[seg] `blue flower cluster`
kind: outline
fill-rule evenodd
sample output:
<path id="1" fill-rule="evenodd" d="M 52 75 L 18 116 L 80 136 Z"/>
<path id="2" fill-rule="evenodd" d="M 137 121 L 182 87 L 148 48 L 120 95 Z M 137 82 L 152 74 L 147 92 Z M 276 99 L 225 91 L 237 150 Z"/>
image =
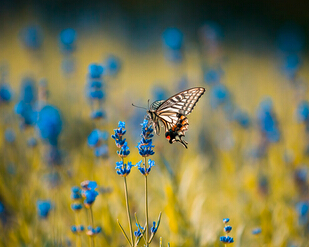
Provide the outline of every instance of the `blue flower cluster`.
<path id="1" fill-rule="evenodd" d="M 72 201 L 73 199 L 73 203 L 71 205 L 71 209 L 74 211 L 80 211 L 82 208 L 82 204 L 80 202 L 81 198 L 82 198 L 79 187 L 75 186 L 73 188 L 72 186 L 71 193 L 72 191 L 71 196 Z"/>
<path id="2" fill-rule="evenodd" d="M 72 233 L 77 234 L 79 234 L 83 232 L 85 228 L 84 227 L 83 225 L 75 226 L 74 224 L 71 228 Z"/>
<path id="3" fill-rule="evenodd" d="M 37 211 L 40 218 L 47 218 L 51 209 L 52 209 L 52 205 L 50 201 L 48 200 L 38 200 L 36 204 L 37 206 Z"/>
<path id="4" fill-rule="evenodd" d="M 86 233 L 88 236 L 93 237 L 94 237 L 102 231 L 102 228 L 100 227 L 92 228 L 94 227 L 88 226 L 88 231 Z"/>
<path id="5" fill-rule="evenodd" d="M 153 160 L 149 159 L 148 162 L 148 168 L 144 169 L 146 168 L 143 166 L 141 166 L 142 162 L 143 161 L 138 162 L 137 165 L 137 166 L 139 170 L 143 175 L 148 176 L 151 170 L 151 167 L 155 166 L 155 162 Z"/>
<path id="6" fill-rule="evenodd" d="M 303 226 L 307 226 L 309 223 L 309 201 L 300 201 L 296 206 L 296 208 L 298 216 L 298 221 L 299 225 Z"/>
<path id="7" fill-rule="evenodd" d="M 258 228 L 253 229 L 252 232 L 253 235 L 257 235 L 261 233 L 262 231 L 262 229 L 258 227 Z"/>
<path id="8" fill-rule="evenodd" d="M 98 184 L 94 181 L 88 181 L 88 180 L 81 183 L 82 191 L 81 195 L 85 198 L 84 203 L 84 204 L 86 208 L 90 208 L 95 201 L 96 197 L 98 196 L 98 192 L 96 191 L 97 185 Z"/>
<path id="9" fill-rule="evenodd" d="M 135 231 L 134 232 L 135 237 L 139 238 L 140 236 L 141 238 L 142 232 L 143 230 L 144 232 L 144 229 L 141 225 L 136 223 L 136 225 L 138 229 Z"/>
<path id="10" fill-rule="evenodd" d="M 157 232 L 158 228 L 158 223 L 157 225 L 155 221 L 153 221 L 153 226 L 151 228 L 151 233 L 154 234 Z"/>
<path id="11" fill-rule="evenodd" d="M 162 37 L 165 52 L 166 59 L 176 63 L 181 62 L 183 58 L 182 50 L 183 46 L 183 34 L 179 29 L 175 28 L 168 28 L 163 32 Z"/>
<path id="12" fill-rule="evenodd" d="M 277 120 L 273 109 L 273 104 L 271 99 L 270 98 L 266 98 L 260 103 L 259 108 L 257 113 L 258 123 L 259 127 L 262 134 L 266 139 L 267 141 L 272 143 L 274 142 L 278 142 L 280 138 L 280 132 L 278 126 Z"/>
<path id="13" fill-rule="evenodd" d="M 96 157 L 104 157 L 102 158 L 108 157 L 108 151 L 109 151 L 107 143 L 106 143 L 108 138 L 108 134 L 106 131 L 102 131 L 97 129 L 94 129 L 90 134 L 87 139 L 87 143 L 89 147 L 94 148 L 94 153 Z"/>
<path id="14" fill-rule="evenodd" d="M 88 68 L 88 72 L 86 88 L 86 95 L 91 105 L 92 106 L 93 106 L 95 101 L 99 103 L 95 105 L 99 108 L 95 109 L 92 109 L 91 117 L 94 119 L 104 118 L 106 114 L 105 113 L 102 108 L 102 105 L 105 98 L 104 86 L 105 86 L 103 79 L 103 75 L 106 75 L 105 70 L 106 70 L 102 65 L 91 63 Z"/>
<path id="15" fill-rule="evenodd" d="M 119 162 L 116 162 L 116 167 L 115 167 L 117 174 L 123 177 L 126 177 L 130 172 L 132 167 L 134 167 L 131 162 L 125 163 L 124 164 L 123 158 L 127 157 L 130 153 L 129 148 L 128 146 L 125 137 L 123 140 L 123 137 L 126 133 L 125 126 L 125 122 L 119 121 L 117 129 L 114 129 L 114 135 L 112 135 L 112 137 L 115 141 L 116 146 L 121 149 L 117 151 L 118 156 L 122 158 L 123 159 Z"/>
<path id="16" fill-rule="evenodd" d="M 35 85 L 35 81 L 31 78 L 27 77 L 22 80 L 22 83 L 20 91 L 20 100 L 15 106 L 15 113 L 19 115 L 20 116 L 22 121 L 21 123 L 21 127 L 25 127 L 34 125 L 36 122 L 37 117 L 37 113 L 35 108 L 35 104 L 37 100 L 37 91 Z"/>
<path id="17" fill-rule="evenodd" d="M 153 147 L 154 149 L 154 145 L 152 145 L 153 130 L 152 126 L 149 126 L 149 123 L 147 119 L 145 119 L 141 125 L 142 125 L 142 133 L 141 135 L 142 137 L 137 147 L 140 155 L 143 157 L 147 157 L 154 154 Z"/>
<path id="18" fill-rule="evenodd" d="M 223 221 L 224 225 L 225 223 L 224 231 L 226 234 L 226 236 L 222 236 L 220 237 L 220 241 L 224 243 L 225 244 L 229 244 L 234 242 L 234 239 L 231 237 L 227 235 L 232 229 L 232 227 L 226 224 L 230 221 L 229 218 L 224 218 Z"/>

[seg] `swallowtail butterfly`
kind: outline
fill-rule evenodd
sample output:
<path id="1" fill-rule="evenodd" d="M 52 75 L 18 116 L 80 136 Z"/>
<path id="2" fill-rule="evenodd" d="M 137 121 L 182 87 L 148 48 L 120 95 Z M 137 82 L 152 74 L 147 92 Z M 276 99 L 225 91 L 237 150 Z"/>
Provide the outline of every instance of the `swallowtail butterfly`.
<path id="1" fill-rule="evenodd" d="M 182 139 L 188 129 L 188 120 L 186 116 L 190 114 L 201 96 L 205 93 L 205 88 L 199 87 L 195 87 L 181 92 L 165 100 L 156 101 L 151 104 L 149 110 L 147 111 L 148 117 L 152 123 L 156 134 L 159 135 L 160 133 L 160 126 L 159 121 L 161 121 L 165 128 L 165 136 L 169 141 L 169 143 L 180 142 L 183 146 L 187 148 L 187 142 Z"/>

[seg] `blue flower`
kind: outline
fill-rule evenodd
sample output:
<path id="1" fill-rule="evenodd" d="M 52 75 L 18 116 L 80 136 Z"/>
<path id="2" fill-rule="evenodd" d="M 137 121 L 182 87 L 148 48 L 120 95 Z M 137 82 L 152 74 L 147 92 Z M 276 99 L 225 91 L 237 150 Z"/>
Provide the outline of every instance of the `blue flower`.
<path id="1" fill-rule="evenodd" d="M 21 101 L 17 104 L 16 104 L 14 109 L 16 114 L 20 115 L 20 116 L 22 119 L 22 127 L 25 126 L 30 126 L 36 124 L 37 114 L 34 110 L 31 104 L 27 104 L 23 101 Z"/>
<path id="2" fill-rule="evenodd" d="M 95 148 L 94 153 L 96 157 L 101 157 L 106 158 L 108 157 L 109 149 L 107 145 L 105 144 L 103 145 L 102 145 L 98 147 Z"/>
<path id="3" fill-rule="evenodd" d="M 100 142 L 102 138 L 102 132 L 100 130 L 96 129 L 94 130 L 90 133 L 90 134 L 87 139 L 88 146 L 91 147 L 95 147 L 100 145 Z"/>
<path id="4" fill-rule="evenodd" d="M 148 161 L 148 168 L 144 169 L 146 168 L 141 166 L 142 162 L 141 160 L 139 163 L 138 161 L 137 166 L 139 170 L 143 175 L 148 176 L 151 170 L 151 167 L 155 166 L 155 162 L 150 159 Z"/>
<path id="5" fill-rule="evenodd" d="M 136 236 L 137 238 L 141 236 L 142 234 L 141 230 L 142 232 L 144 229 L 142 226 L 136 223 L 136 225 L 138 229 L 137 231 L 134 231 L 135 238 Z"/>
<path id="6" fill-rule="evenodd" d="M 227 88 L 222 84 L 216 84 L 211 88 L 210 95 L 210 103 L 212 108 L 215 109 L 220 105 L 221 105 L 228 102 L 230 98 L 230 94 Z"/>
<path id="7" fill-rule="evenodd" d="M 36 138 L 32 137 L 30 137 L 27 141 L 27 145 L 30 147 L 35 147 L 37 144 L 38 143 Z"/>
<path id="8" fill-rule="evenodd" d="M 298 104 L 297 111 L 297 117 L 300 122 L 305 122 L 309 120 L 309 103 L 306 101 L 302 101 Z"/>
<path id="9" fill-rule="evenodd" d="M 183 42 L 183 35 L 182 33 L 179 29 L 175 28 L 167 28 L 164 32 L 162 36 L 164 44 L 166 47 L 172 50 L 179 50 L 182 48 Z"/>
<path id="10" fill-rule="evenodd" d="M 4 136 L 5 134 L 5 140 L 9 143 L 13 143 L 15 141 L 16 137 L 15 132 L 13 130 L 9 129 L 6 130 Z"/>
<path id="11" fill-rule="evenodd" d="M 118 124 L 118 129 L 114 129 L 115 134 L 113 135 L 112 136 L 112 137 L 115 141 L 117 147 L 120 148 L 126 143 L 126 139 L 122 139 L 123 135 L 126 133 L 125 126 L 125 122 L 121 122 L 121 120 Z"/>
<path id="12" fill-rule="evenodd" d="M 85 229 L 83 225 L 79 225 L 81 226 L 73 226 L 71 227 L 71 231 L 75 234 L 79 234 L 85 230 L 83 229 Z"/>
<path id="13" fill-rule="evenodd" d="M 117 75 L 121 68 L 121 62 L 119 58 L 113 55 L 109 55 L 111 56 L 108 56 L 105 62 L 106 63 L 107 73 L 114 76 Z"/>
<path id="14" fill-rule="evenodd" d="M 72 191 L 71 195 L 71 199 L 73 200 L 77 200 L 81 198 L 80 190 L 78 186 L 73 186 L 75 187 L 72 187 L 71 191 Z"/>
<path id="15" fill-rule="evenodd" d="M 220 236 L 220 241 L 224 243 L 225 244 L 229 244 L 234 242 L 233 238 L 228 236 L 227 237 L 223 236 L 221 238 Z"/>
<path id="16" fill-rule="evenodd" d="M 23 43 L 27 48 L 35 50 L 39 49 L 42 45 L 43 41 L 43 36 L 41 28 L 39 26 L 33 25 L 34 26 L 29 26 L 22 29 L 20 33 L 20 36 L 21 40 Z"/>
<path id="17" fill-rule="evenodd" d="M 104 70 L 103 66 L 93 63 L 89 65 L 88 69 L 89 73 L 89 77 L 92 78 L 100 78 L 102 75 L 104 71 Z"/>
<path id="18" fill-rule="evenodd" d="M 27 104 L 32 104 L 36 102 L 37 98 L 37 90 L 35 85 L 35 81 L 31 78 L 30 77 L 27 77 L 23 78 L 21 87 L 20 92 L 20 100 Z"/>
<path id="19" fill-rule="evenodd" d="M 147 119 L 145 119 L 141 125 L 142 125 L 142 135 L 141 133 L 142 138 L 138 144 L 137 149 L 138 147 L 139 154 L 143 157 L 147 157 L 154 154 L 153 147 L 154 149 L 154 145 L 152 145 L 152 139 L 151 139 L 153 136 L 153 130 L 152 126 L 149 126 L 149 123 Z"/>
<path id="20" fill-rule="evenodd" d="M 97 196 L 98 196 L 98 192 L 94 190 L 96 189 L 92 188 L 83 192 L 85 197 L 84 203 L 87 208 L 91 206 L 94 202 Z"/>
<path id="21" fill-rule="evenodd" d="M 129 147 L 128 148 L 127 143 L 126 141 L 122 147 L 121 145 L 120 151 L 117 151 L 117 153 L 121 158 L 125 158 L 126 157 L 130 154 Z"/>
<path id="22" fill-rule="evenodd" d="M 58 142 L 58 138 L 61 132 L 62 128 L 62 121 L 61 116 L 59 111 L 56 107 L 49 105 L 47 105 L 43 107 L 39 113 L 38 119 L 37 126 L 39 130 L 41 137 L 52 145 L 56 146 Z"/>
<path id="23" fill-rule="evenodd" d="M 262 231 L 262 229 L 260 228 L 256 228 L 252 230 L 252 234 L 255 235 L 257 235 L 261 233 Z"/>
<path id="24" fill-rule="evenodd" d="M 86 233 L 88 236 L 93 237 L 95 236 L 102 231 L 102 228 L 100 227 L 93 228 L 92 226 L 88 226 L 88 231 Z"/>
<path id="25" fill-rule="evenodd" d="M 300 57 L 296 54 L 291 54 L 287 56 L 286 56 L 283 62 L 283 70 L 285 74 L 286 74 L 289 79 L 293 79 L 296 75 L 296 74 L 300 67 L 301 63 Z"/>
<path id="26" fill-rule="evenodd" d="M 121 162 L 116 162 L 116 167 L 115 167 L 117 174 L 123 177 L 125 177 L 130 174 L 131 168 L 135 166 L 130 162 L 128 162 L 128 164 L 123 163 L 123 161 L 119 161 Z"/>
<path id="27" fill-rule="evenodd" d="M 233 113 L 233 118 L 240 126 L 244 128 L 248 128 L 249 127 L 251 122 L 250 123 L 250 119 L 248 113 L 244 112 L 239 109 L 236 109 Z"/>
<path id="28" fill-rule="evenodd" d="M 43 218 L 47 218 L 48 215 L 51 209 L 51 202 L 49 201 L 38 200 L 36 204 L 37 204 L 37 209 L 39 217 Z"/>
<path id="29" fill-rule="evenodd" d="M 217 70 L 213 69 L 210 69 L 204 72 L 204 80 L 207 84 L 211 85 L 214 84 L 219 83 L 221 78 L 221 74 Z"/>
<path id="30" fill-rule="evenodd" d="M 71 207 L 73 211 L 80 211 L 82 208 L 82 204 L 78 203 L 75 203 L 71 204 Z"/>
<path id="31" fill-rule="evenodd" d="M 224 224 L 228 223 L 230 220 L 229 218 L 224 218 L 223 221 Z"/>
<path id="32" fill-rule="evenodd" d="M 157 222 L 153 221 L 153 226 L 151 228 L 151 233 L 155 234 L 157 232 L 158 228 L 156 225 L 156 223 Z"/>
<path id="33" fill-rule="evenodd" d="M 232 230 L 232 227 L 230 226 L 226 226 L 225 228 L 224 226 L 224 230 L 227 234 L 228 233 Z"/>
<path id="34" fill-rule="evenodd" d="M 4 212 L 5 210 L 5 208 L 2 202 L 0 202 L 0 214 Z"/>
<path id="35" fill-rule="evenodd" d="M 99 110 L 94 110 L 91 114 L 91 118 L 94 119 L 99 119 L 104 118 L 106 117 L 106 113 L 101 109 L 97 109 Z"/>
<path id="36" fill-rule="evenodd" d="M 61 31 L 60 34 L 59 39 L 62 50 L 65 51 L 70 52 L 74 50 L 75 48 L 76 37 L 77 37 L 75 29 L 69 28 Z"/>
<path id="37" fill-rule="evenodd" d="M 272 101 L 270 98 L 266 98 L 261 102 L 257 113 L 258 121 L 259 126 L 261 131 L 265 136 L 269 142 L 278 142 L 280 138 L 280 133 L 277 125 L 277 120 L 273 110 L 273 106 Z"/>
<path id="38" fill-rule="evenodd" d="M 1 84 L 0 85 L 0 103 L 2 102 L 9 103 L 11 101 L 12 97 L 12 92 L 11 88 L 8 84 L 4 83 L 3 83 Z"/>

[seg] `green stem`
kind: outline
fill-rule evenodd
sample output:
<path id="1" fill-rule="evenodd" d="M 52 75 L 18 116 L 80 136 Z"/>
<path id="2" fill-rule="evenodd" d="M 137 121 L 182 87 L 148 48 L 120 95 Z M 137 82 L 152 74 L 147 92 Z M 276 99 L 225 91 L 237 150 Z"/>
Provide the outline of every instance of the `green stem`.
<path id="1" fill-rule="evenodd" d="M 91 227 L 94 228 L 94 222 L 93 215 L 92 206 L 90 206 L 90 210 L 91 220 Z M 94 236 L 89 237 L 91 238 L 91 246 L 94 247 L 95 247 Z"/>
<path id="2" fill-rule="evenodd" d="M 147 175 L 145 175 L 145 209 L 146 225 L 146 247 L 150 246 L 149 245 L 148 240 L 149 242 L 149 229 L 148 212 L 148 190 Z M 144 162 L 145 172 L 146 172 L 147 167 L 146 158 L 145 156 L 145 162 L 144 160 L 145 164 Z"/>
<path id="3" fill-rule="evenodd" d="M 127 186 L 126 177 L 124 177 L 124 182 L 125 198 L 126 201 L 127 215 L 130 229 L 130 233 L 132 246 L 134 246 L 134 241 L 133 234 L 132 225 L 130 213 L 129 204 L 128 197 L 128 193 Z"/>

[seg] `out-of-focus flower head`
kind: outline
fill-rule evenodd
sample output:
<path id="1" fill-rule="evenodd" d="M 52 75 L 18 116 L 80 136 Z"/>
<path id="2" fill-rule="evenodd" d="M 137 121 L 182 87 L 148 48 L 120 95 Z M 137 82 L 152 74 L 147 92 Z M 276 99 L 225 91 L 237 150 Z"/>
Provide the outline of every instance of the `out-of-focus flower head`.
<path id="1" fill-rule="evenodd" d="M 89 76 L 89 77 L 93 79 L 95 78 L 99 78 L 103 75 L 104 69 L 104 67 L 103 66 L 98 64 L 93 63 L 91 64 L 90 64 L 88 68 Z"/>
<path id="2" fill-rule="evenodd" d="M 302 101 L 298 104 L 297 111 L 297 117 L 298 121 L 302 122 L 306 122 L 309 121 L 309 102 L 307 101 Z"/>
<path id="3" fill-rule="evenodd" d="M 204 73 L 204 79 L 205 83 L 210 84 L 208 85 L 213 85 L 219 83 L 220 83 L 221 78 L 221 74 L 222 72 L 216 69 L 210 68 L 211 69 L 207 69 Z"/>
<path id="4" fill-rule="evenodd" d="M 37 98 L 37 90 L 35 85 L 35 81 L 30 77 L 26 77 L 22 79 L 22 82 L 20 92 L 20 101 L 22 101 L 26 104 L 33 104 L 36 102 Z"/>
<path id="5" fill-rule="evenodd" d="M 221 236 L 220 239 L 221 242 L 225 244 L 229 244 L 234 242 L 233 238 L 229 236 L 225 237 L 226 236 Z"/>
<path id="6" fill-rule="evenodd" d="M 308 223 L 309 217 L 309 202 L 307 201 L 301 201 L 303 202 L 299 202 L 296 206 L 296 208 L 298 215 L 299 218 L 298 219 L 300 225 L 306 225 Z"/>
<path id="7" fill-rule="evenodd" d="M 249 127 L 251 123 L 250 118 L 248 114 L 248 113 L 245 112 L 239 109 L 236 109 L 233 113 L 233 118 L 238 124 L 244 128 L 248 128 Z"/>
<path id="8" fill-rule="evenodd" d="M 65 29 L 60 32 L 59 39 L 60 47 L 63 52 L 71 52 L 75 50 L 76 46 L 76 41 L 77 35 L 75 30 L 71 28 L 66 28 L 68 29 Z"/>
<path id="9" fill-rule="evenodd" d="M 160 86 L 154 86 L 152 92 L 153 98 L 156 100 L 163 100 L 167 99 L 168 95 L 167 97 L 167 90 Z"/>
<path id="10" fill-rule="evenodd" d="M 0 83 L 0 104 L 3 103 L 9 103 L 11 101 L 12 97 L 12 90 L 10 86 L 11 85 L 9 85 L 5 83 Z"/>
<path id="11" fill-rule="evenodd" d="M 216 84 L 211 88 L 210 95 L 210 103 L 212 108 L 215 109 L 220 105 L 221 105 L 229 101 L 230 97 L 230 94 L 227 88 L 222 84 Z"/>
<path id="12" fill-rule="evenodd" d="M 181 52 L 183 45 L 183 34 L 179 29 L 175 28 L 168 28 L 163 32 L 162 37 L 164 46 L 166 51 L 166 55 L 167 59 L 173 62 L 178 62 L 182 61 L 182 50 Z"/>
<path id="13" fill-rule="evenodd" d="M 108 133 L 106 131 L 102 131 L 97 129 L 94 129 L 90 134 L 87 139 L 88 146 L 92 148 L 97 147 L 101 145 L 102 140 L 106 141 L 108 137 Z"/>
<path id="14" fill-rule="evenodd" d="M 117 56 L 113 55 L 109 55 L 106 59 L 105 62 L 106 67 L 108 76 L 109 75 L 116 76 L 118 74 L 120 70 L 122 65 L 120 60 Z"/>
<path id="15" fill-rule="evenodd" d="M 232 227 L 230 226 L 225 226 L 224 228 L 224 232 L 229 233 L 232 229 Z"/>
<path id="16" fill-rule="evenodd" d="M 42 139 L 47 141 L 50 145 L 56 146 L 58 143 L 58 138 L 62 130 L 62 121 L 61 117 L 60 112 L 57 108 L 51 105 L 45 105 L 40 111 L 38 115 L 37 127 L 39 131 L 40 135 Z"/>
<path id="17" fill-rule="evenodd" d="M 281 27 L 278 33 L 277 42 L 278 40 L 278 46 L 281 51 L 288 53 L 295 53 L 300 51 L 303 49 L 305 42 L 305 35 L 301 27 L 294 23 L 288 23 L 285 24 L 285 25 Z"/>
<path id="18" fill-rule="evenodd" d="M 217 23 L 213 21 L 208 21 L 200 28 L 199 33 L 201 38 L 205 46 L 213 46 L 215 43 L 216 45 L 222 40 L 223 36 L 223 31 L 220 25 Z"/>
<path id="19" fill-rule="evenodd" d="M 88 80 L 86 86 L 86 95 L 88 99 L 92 102 L 92 100 L 103 100 L 105 96 L 103 78 L 104 73 L 105 75 L 105 70 L 106 70 L 103 66 L 98 64 L 93 63 L 89 65 L 88 70 Z"/>
<path id="20" fill-rule="evenodd" d="M 91 114 L 91 118 L 94 119 L 101 119 L 106 117 L 106 114 L 104 110 L 102 109 L 96 109 L 98 110 L 94 110 Z"/>
<path id="21" fill-rule="evenodd" d="M 62 153 L 57 146 L 54 146 L 52 144 L 46 152 L 45 157 L 46 161 L 49 166 L 58 166 L 62 164 Z"/>
<path id="22" fill-rule="evenodd" d="M 39 217 L 43 218 L 47 218 L 52 207 L 51 202 L 48 200 L 38 200 L 36 204 L 37 206 L 37 210 Z"/>
<path id="23" fill-rule="evenodd" d="M 260 103 L 257 115 L 259 127 L 262 133 L 267 139 L 270 142 L 278 142 L 280 138 L 280 132 L 278 128 L 278 125 L 276 117 L 273 108 L 273 104 L 271 98 L 266 98 Z"/>
<path id="24" fill-rule="evenodd" d="M 82 191 L 82 195 L 85 199 L 84 202 L 85 207 L 87 208 L 91 207 L 95 200 L 98 195 L 98 192 L 96 191 L 97 185 L 98 184 L 94 181 L 88 181 L 88 180 L 81 183 Z"/>
<path id="25" fill-rule="evenodd" d="M 296 74 L 300 68 L 301 64 L 301 60 L 299 56 L 300 55 L 294 54 L 290 54 L 286 56 L 283 61 L 283 71 L 289 79 L 294 79 L 296 75 Z"/>
<path id="26" fill-rule="evenodd" d="M 71 193 L 72 191 L 71 195 L 71 199 L 74 200 L 79 200 L 81 197 L 80 188 L 77 186 L 75 186 L 71 188 Z"/>
<path id="27" fill-rule="evenodd" d="M 127 164 L 122 161 L 118 162 L 116 162 L 116 167 L 114 168 L 118 171 L 116 171 L 119 176 L 125 177 L 130 174 L 131 168 L 135 166 L 130 162 L 127 163 Z"/>
<path id="28" fill-rule="evenodd" d="M 11 143 L 13 143 L 15 141 L 16 137 L 15 132 L 11 129 L 6 129 L 4 134 L 6 142 Z"/>
<path id="29" fill-rule="evenodd" d="M 72 233 L 77 234 L 78 234 L 82 233 L 85 229 L 83 225 L 77 226 L 75 226 L 75 225 L 71 227 L 71 229 Z"/>
<path id="30" fill-rule="evenodd" d="M 262 231 L 263 230 L 259 227 L 254 229 L 253 228 L 252 233 L 253 235 L 257 235 L 261 233 Z"/>
<path id="31" fill-rule="evenodd" d="M 27 140 L 27 144 L 29 147 L 33 147 L 37 146 L 38 141 L 37 140 L 36 138 L 32 137 L 31 137 Z"/>
<path id="32" fill-rule="evenodd" d="M 94 228 L 90 226 L 88 226 L 88 231 L 85 233 L 90 237 L 94 237 L 99 233 L 102 231 L 101 227 L 98 227 Z"/>
<path id="33" fill-rule="evenodd" d="M 22 29 L 20 33 L 20 38 L 24 46 L 32 50 L 37 50 L 40 48 L 41 48 L 43 41 L 43 35 L 42 31 L 40 27 L 36 25 L 31 25 Z"/>
<path id="34" fill-rule="evenodd" d="M 144 229 L 142 226 L 136 223 L 136 225 L 138 229 L 135 231 L 134 232 L 135 237 L 137 237 L 137 238 L 141 236 L 142 234 L 141 230 L 142 232 Z"/>

